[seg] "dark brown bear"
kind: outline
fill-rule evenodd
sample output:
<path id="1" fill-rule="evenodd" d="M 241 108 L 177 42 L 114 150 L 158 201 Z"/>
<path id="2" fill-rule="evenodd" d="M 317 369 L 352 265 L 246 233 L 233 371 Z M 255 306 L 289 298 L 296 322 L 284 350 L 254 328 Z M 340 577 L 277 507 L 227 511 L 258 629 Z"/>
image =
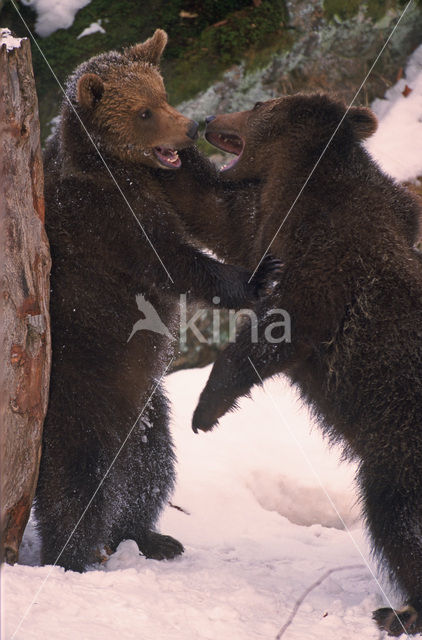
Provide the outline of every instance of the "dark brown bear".
<path id="1" fill-rule="evenodd" d="M 241 185 L 244 181 L 257 180 L 260 200 L 257 216 L 257 233 L 248 248 L 256 266 L 269 248 L 285 265 L 273 296 L 259 304 L 259 342 L 251 343 L 249 326 L 241 328 L 235 344 L 230 344 L 216 361 L 193 418 L 193 429 L 209 430 L 259 381 L 284 371 L 297 386 L 331 440 L 341 442 L 348 457 L 359 460 L 358 481 L 374 550 L 406 598 L 407 606 L 399 612 L 386 607 L 373 613 L 379 627 L 394 636 L 422 631 L 422 274 L 420 254 L 413 248 L 418 227 L 420 208 L 409 193 L 380 171 L 361 144 L 376 128 L 375 117 L 365 108 L 350 108 L 324 95 L 297 95 L 257 104 L 252 111 L 215 117 L 208 125 L 206 136 L 209 141 L 236 154 L 235 162 L 222 174 L 225 179 Z M 292 339 L 272 345 L 263 337 L 275 308 L 283 308 L 291 315 Z M 330 142 L 341 119 L 345 119 Z"/>
<path id="2" fill-rule="evenodd" d="M 269 262 L 249 283 L 250 273 L 241 268 L 222 264 L 189 245 L 184 225 L 161 185 L 163 174 L 181 167 L 178 150 L 193 144 L 199 126 L 170 107 L 157 65 L 167 39 L 165 32 L 157 30 L 152 38 L 121 53 L 113 51 L 93 58 L 79 67 L 68 80 L 59 129 L 47 145 L 45 157 L 47 228 L 52 252 L 51 303 L 53 358 L 49 406 L 44 428 L 43 450 L 36 499 L 36 515 L 42 540 L 42 560 L 81 572 L 103 546 L 113 549 L 124 538 L 134 539 L 145 556 L 158 559 L 170 558 L 184 551 L 178 540 L 154 532 L 155 522 L 174 484 L 174 455 L 168 427 L 168 407 L 160 382 L 171 360 L 173 345 L 168 329 L 177 325 L 178 294 L 186 292 L 210 302 L 214 296 L 220 296 L 221 306 L 238 306 L 251 303 L 266 282 L 266 274 L 274 268 Z M 137 307 L 137 293 L 155 309 L 166 329 L 161 333 L 150 331 L 132 331 L 142 316 Z M 198 216 L 204 203 L 196 203 Z"/>

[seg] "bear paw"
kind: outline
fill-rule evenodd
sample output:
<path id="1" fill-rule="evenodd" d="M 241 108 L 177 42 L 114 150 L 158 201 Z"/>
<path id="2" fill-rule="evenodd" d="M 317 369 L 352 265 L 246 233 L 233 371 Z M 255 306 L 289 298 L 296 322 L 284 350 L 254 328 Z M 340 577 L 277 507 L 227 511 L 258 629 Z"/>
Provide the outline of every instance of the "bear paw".
<path id="1" fill-rule="evenodd" d="M 255 294 L 258 298 L 264 296 L 272 292 L 282 271 L 283 264 L 281 261 L 270 254 L 267 254 L 263 259 L 251 279 L 251 283 L 254 289 Z"/>
<path id="2" fill-rule="evenodd" d="M 202 431 L 206 432 L 211 430 L 218 425 L 218 416 L 212 414 L 208 407 L 200 403 L 199 403 L 196 408 L 193 415 L 192 422 L 192 429 L 194 433 L 198 433 L 198 431 Z"/>
<path id="3" fill-rule="evenodd" d="M 413 607 L 409 605 L 403 609 L 399 610 L 395 610 L 387 607 L 379 609 L 373 612 L 373 618 L 381 631 L 386 631 L 389 636 L 399 637 L 404 633 L 408 635 L 412 635 L 422 631 L 421 617 Z"/>
<path id="4" fill-rule="evenodd" d="M 158 560 L 171 559 L 183 553 L 184 549 L 183 545 L 177 540 L 170 536 L 163 535 L 156 532 L 151 531 L 145 539 L 139 544 L 138 544 L 140 551 L 146 558 Z"/>

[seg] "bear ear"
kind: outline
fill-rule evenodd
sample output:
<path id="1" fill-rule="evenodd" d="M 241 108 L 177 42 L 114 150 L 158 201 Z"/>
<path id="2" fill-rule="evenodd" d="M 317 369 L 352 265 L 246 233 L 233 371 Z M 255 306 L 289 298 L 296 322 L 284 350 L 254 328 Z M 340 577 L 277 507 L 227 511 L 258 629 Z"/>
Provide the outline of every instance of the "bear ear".
<path id="1" fill-rule="evenodd" d="M 77 87 L 77 100 L 80 105 L 85 108 L 90 109 L 94 108 L 101 99 L 104 92 L 104 83 L 98 75 L 91 73 L 86 73 L 78 80 Z"/>
<path id="2" fill-rule="evenodd" d="M 378 124 L 377 118 L 369 108 L 361 107 L 351 107 L 348 112 L 347 117 L 348 120 L 351 124 L 356 135 L 360 141 L 369 137 L 377 130 Z"/>
<path id="3" fill-rule="evenodd" d="M 128 58 L 134 61 L 145 61 L 157 65 L 166 46 L 168 39 L 167 33 L 161 29 L 157 29 L 152 36 L 144 42 L 128 48 L 124 50 L 124 55 Z"/>

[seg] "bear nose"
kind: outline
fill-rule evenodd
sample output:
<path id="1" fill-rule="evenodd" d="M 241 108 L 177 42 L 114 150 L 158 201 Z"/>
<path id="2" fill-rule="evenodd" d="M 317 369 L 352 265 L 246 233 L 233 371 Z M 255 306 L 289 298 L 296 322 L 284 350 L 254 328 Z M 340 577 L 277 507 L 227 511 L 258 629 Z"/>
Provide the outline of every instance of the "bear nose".
<path id="1" fill-rule="evenodd" d="M 194 121 L 191 121 L 187 133 L 188 137 L 189 137 L 194 140 L 198 137 L 198 130 L 199 126 L 198 122 Z"/>
<path id="2" fill-rule="evenodd" d="M 214 115 L 210 115 L 205 118 L 205 123 L 208 124 L 216 118 L 216 116 Z"/>

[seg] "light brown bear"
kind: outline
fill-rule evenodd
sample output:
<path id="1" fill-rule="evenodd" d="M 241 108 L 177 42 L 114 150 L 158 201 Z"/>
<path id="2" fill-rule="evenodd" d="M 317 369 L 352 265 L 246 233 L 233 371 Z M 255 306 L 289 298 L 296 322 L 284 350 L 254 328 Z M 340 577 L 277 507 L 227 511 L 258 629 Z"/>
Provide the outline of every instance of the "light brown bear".
<path id="1" fill-rule="evenodd" d="M 160 381 L 171 361 L 173 346 L 168 331 L 177 324 L 178 295 L 185 292 L 209 302 L 218 295 L 221 306 L 237 307 L 253 303 L 274 268 L 270 261 L 252 278 L 244 268 L 223 264 L 197 250 L 190 242 L 184 224 L 161 183 L 164 173 L 180 170 L 181 162 L 178 151 L 193 144 L 199 126 L 169 106 L 158 63 L 168 37 L 159 29 L 151 39 L 120 52 L 113 51 L 97 56 L 80 65 L 68 80 L 58 130 L 46 146 L 45 163 L 46 226 L 52 252 L 51 307 L 53 357 L 48 411 L 44 427 L 43 448 L 36 498 L 36 515 L 42 542 L 42 561 L 81 571 L 96 558 L 96 550 L 104 546 L 113 549 L 126 537 L 135 540 L 144 556 L 157 559 L 171 558 L 183 551 L 181 543 L 154 530 L 156 520 L 174 485 L 174 454 L 168 426 L 168 406 Z M 140 317 L 136 302 L 139 293 L 157 313 L 164 331 L 132 331 Z M 206 203 L 196 203 L 198 215 L 206 216 Z"/>

